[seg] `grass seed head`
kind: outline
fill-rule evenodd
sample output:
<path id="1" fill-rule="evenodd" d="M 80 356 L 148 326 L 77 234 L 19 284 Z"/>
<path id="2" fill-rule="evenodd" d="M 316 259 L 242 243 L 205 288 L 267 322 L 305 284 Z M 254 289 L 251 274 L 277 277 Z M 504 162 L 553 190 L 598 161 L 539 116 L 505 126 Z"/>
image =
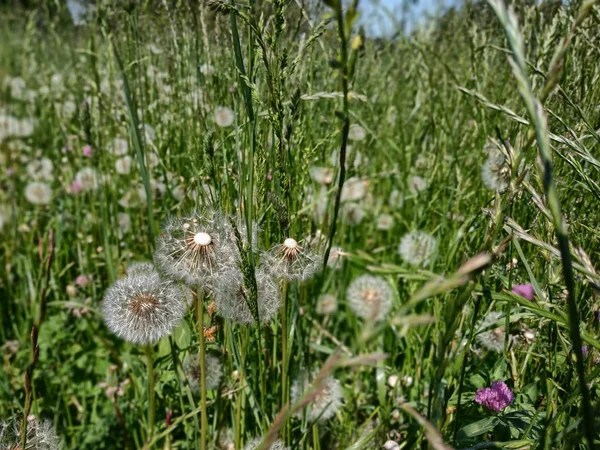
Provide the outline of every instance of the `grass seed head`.
<path id="1" fill-rule="evenodd" d="M 205 384 L 207 390 L 213 390 L 218 388 L 221 380 L 223 371 L 221 362 L 217 356 L 208 353 L 205 357 Z M 183 369 L 192 392 L 199 392 L 201 387 L 200 384 L 201 372 L 199 354 L 188 354 L 183 361 Z"/>

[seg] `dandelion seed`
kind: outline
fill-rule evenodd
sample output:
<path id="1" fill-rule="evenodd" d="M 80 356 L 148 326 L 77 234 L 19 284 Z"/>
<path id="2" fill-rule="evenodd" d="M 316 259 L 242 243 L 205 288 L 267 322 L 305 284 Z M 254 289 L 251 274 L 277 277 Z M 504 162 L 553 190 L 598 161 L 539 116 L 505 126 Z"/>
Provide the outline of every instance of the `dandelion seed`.
<path id="1" fill-rule="evenodd" d="M 127 270 L 127 275 L 133 276 L 136 275 L 151 275 L 157 273 L 155 266 L 152 262 L 144 261 L 137 261 L 129 264 Z"/>
<path id="2" fill-rule="evenodd" d="M 215 108 L 214 116 L 216 124 L 220 127 L 229 127 L 234 123 L 235 119 L 235 114 L 233 110 L 227 107 L 220 106 Z"/>
<path id="3" fill-rule="evenodd" d="M 48 184 L 43 182 L 31 182 L 26 186 L 24 194 L 27 201 L 32 204 L 37 205 L 42 205 L 49 204 L 52 198 L 52 190 Z"/>
<path id="4" fill-rule="evenodd" d="M 317 314 L 322 315 L 329 315 L 335 312 L 337 309 L 338 304 L 336 296 L 331 294 L 324 294 L 319 297 L 317 304 L 316 309 Z"/>
<path id="5" fill-rule="evenodd" d="M 131 157 L 130 156 L 126 156 L 121 158 L 120 158 L 115 161 L 115 169 L 117 173 L 124 175 L 126 175 L 130 173 L 133 161 Z"/>
<path id="6" fill-rule="evenodd" d="M 217 314 L 225 318 L 241 324 L 246 325 L 255 323 L 255 319 L 249 306 L 247 300 L 250 294 L 244 284 L 243 276 L 240 270 L 236 268 L 231 268 L 222 274 L 217 280 L 215 284 L 213 293 L 216 305 Z M 264 271 L 260 266 L 256 271 L 255 275 L 257 287 L 257 303 L 259 319 L 261 323 L 269 323 L 277 313 L 281 304 L 281 294 L 278 286 L 270 275 Z"/>
<path id="7" fill-rule="evenodd" d="M 342 390 L 340 382 L 332 376 L 328 376 L 323 380 L 320 388 L 316 390 L 310 402 L 306 407 L 306 411 L 307 419 L 311 422 L 317 421 L 324 422 L 333 417 L 342 405 Z M 311 382 L 306 375 L 297 378 L 293 383 L 291 389 L 291 400 L 293 404 L 300 399 L 311 387 Z M 301 410 L 296 416 L 302 418 Z"/>
<path id="8" fill-rule="evenodd" d="M 357 124 L 352 124 L 349 129 L 348 138 L 349 140 L 356 141 L 362 141 L 364 140 L 366 136 L 366 132 L 363 127 Z"/>
<path id="9" fill-rule="evenodd" d="M 491 388 L 489 387 L 483 388 L 478 390 L 475 397 L 475 402 L 483 406 L 491 411 L 498 412 L 503 410 L 512 403 L 514 399 L 514 395 L 508 386 L 502 381 L 496 381 L 498 382 L 493 382 Z"/>
<path id="10" fill-rule="evenodd" d="M 342 268 L 343 264 L 343 259 L 345 255 L 346 255 L 341 247 L 331 247 L 329 257 L 327 263 L 327 267 L 334 269 L 338 269 Z"/>
<path id="11" fill-rule="evenodd" d="M 354 177 L 350 177 L 352 178 L 347 179 L 343 187 L 341 197 L 341 202 L 356 201 L 361 200 L 366 196 L 368 188 L 368 182 Z"/>
<path id="12" fill-rule="evenodd" d="M 51 422 L 47 420 L 42 421 L 30 415 L 27 419 L 27 425 L 26 438 L 28 450 L 58 450 L 60 447 L 60 441 Z M 8 422 L 0 422 L 0 449 L 17 450 L 21 449 L 21 421 L 15 418 Z"/>
<path id="13" fill-rule="evenodd" d="M 224 221 L 220 213 L 207 209 L 199 213 L 195 213 L 188 217 L 172 219 L 164 226 L 163 231 L 157 243 L 157 249 L 155 253 L 155 263 L 161 272 L 174 279 L 183 281 L 192 287 L 208 288 L 232 257 L 233 246 L 222 239 L 225 230 Z"/>
<path id="14" fill-rule="evenodd" d="M 112 144 L 109 148 L 112 154 L 116 156 L 122 156 L 127 154 L 129 150 L 129 145 L 127 140 L 117 137 L 113 139 Z"/>
<path id="15" fill-rule="evenodd" d="M 404 235 L 398 247 L 398 252 L 404 261 L 414 266 L 427 266 L 434 253 L 436 246 L 436 239 L 427 233 L 422 231 L 416 231 Z"/>
<path id="16" fill-rule="evenodd" d="M 382 214 L 378 217 L 377 222 L 377 229 L 380 230 L 385 231 L 389 230 L 393 227 L 394 221 L 393 217 L 391 215 L 387 214 Z"/>
<path id="17" fill-rule="evenodd" d="M 305 281 L 313 277 L 321 268 L 321 259 L 308 248 L 303 247 L 294 239 L 290 237 L 286 239 L 283 243 L 272 248 L 267 252 L 263 254 L 261 265 L 265 271 L 277 279 L 286 279 L 290 281 Z"/>
<path id="18" fill-rule="evenodd" d="M 310 168 L 310 175 L 314 181 L 320 184 L 328 185 L 333 182 L 333 169 L 330 168 L 314 166 Z"/>
<path id="19" fill-rule="evenodd" d="M 411 193 L 415 195 L 423 191 L 427 188 L 427 184 L 425 180 L 421 177 L 417 176 L 413 176 L 409 179 L 408 186 L 409 190 Z"/>
<path id="20" fill-rule="evenodd" d="M 205 390 L 212 390 L 218 388 L 219 386 L 222 375 L 222 365 L 218 357 L 211 354 L 205 354 Z M 199 392 L 201 387 L 200 385 L 201 371 L 200 363 L 198 354 L 188 354 L 183 362 L 183 369 L 192 392 Z"/>
<path id="21" fill-rule="evenodd" d="M 489 153 L 486 161 L 483 165 L 481 171 L 482 180 L 489 189 L 502 192 L 508 188 L 510 181 L 511 169 L 510 164 L 505 155 L 500 150 L 500 144 L 493 139 L 486 144 L 486 149 Z"/>
<path id="22" fill-rule="evenodd" d="M 355 279 L 349 286 L 347 290 L 347 299 L 350 306 L 357 316 L 367 320 L 373 320 L 378 321 L 384 319 L 389 312 L 392 306 L 393 292 L 390 286 L 384 279 L 370 275 L 362 275 Z"/>
<path id="23" fill-rule="evenodd" d="M 506 335 L 504 326 L 498 326 L 498 324 L 504 316 L 501 312 L 492 311 L 486 315 L 485 319 L 479 324 L 478 329 L 477 340 L 482 346 L 491 351 L 502 353 L 504 350 L 504 344 Z"/>
<path id="24" fill-rule="evenodd" d="M 178 286 L 172 282 L 163 280 L 156 273 L 132 275 L 118 281 L 106 291 L 102 308 L 105 322 L 109 330 L 119 337 L 129 342 L 144 345 L 153 344 L 163 337 L 170 334 L 177 326 L 183 317 L 187 309 L 187 305 Z"/>
<path id="25" fill-rule="evenodd" d="M 263 438 L 255 438 L 248 442 L 243 448 L 243 450 L 256 450 L 262 442 Z M 277 440 L 265 450 L 290 450 L 290 448 L 285 446 L 284 442 L 280 440 Z"/>
<path id="26" fill-rule="evenodd" d="M 99 186 L 99 176 L 98 172 L 94 169 L 89 167 L 85 167 L 78 171 L 75 176 L 75 179 L 79 184 L 81 186 L 81 190 L 86 191 L 91 191 L 96 190 Z"/>
<path id="27" fill-rule="evenodd" d="M 51 181 L 53 177 L 54 166 L 51 160 L 47 158 L 40 158 L 40 159 L 32 161 L 27 165 L 27 173 L 30 178 L 36 181 Z"/>

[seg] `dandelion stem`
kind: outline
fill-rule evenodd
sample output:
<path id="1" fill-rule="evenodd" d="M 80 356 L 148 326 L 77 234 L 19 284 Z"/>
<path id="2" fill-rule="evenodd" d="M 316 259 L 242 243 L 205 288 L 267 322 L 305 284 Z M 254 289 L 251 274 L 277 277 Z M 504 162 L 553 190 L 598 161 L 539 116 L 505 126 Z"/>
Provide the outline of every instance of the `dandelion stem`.
<path id="1" fill-rule="evenodd" d="M 201 404 L 201 435 L 200 446 L 201 450 L 206 450 L 207 442 L 208 421 L 207 416 L 207 400 L 205 380 L 206 380 L 205 353 L 204 326 L 204 299 L 202 294 L 199 290 L 196 300 L 196 309 L 198 333 L 200 368 Z"/>
<path id="2" fill-rule="evenodd" d="M 154 433 L 155 415 L 155 405 L 154 374 L 153 362 L 152 349 L 151 345 L 145 345 L 144 348 L 147 360 L 148 376 L 148 389 L 149 409 L 148 413 L 149 429 L 148 442 L 152 439 Z"/>

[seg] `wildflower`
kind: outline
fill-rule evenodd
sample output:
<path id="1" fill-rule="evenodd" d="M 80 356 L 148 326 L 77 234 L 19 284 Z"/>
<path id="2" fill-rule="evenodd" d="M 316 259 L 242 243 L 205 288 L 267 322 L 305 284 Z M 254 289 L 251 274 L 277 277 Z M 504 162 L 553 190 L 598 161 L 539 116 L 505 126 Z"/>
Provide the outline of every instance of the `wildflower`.
<path id="1" fill-rule="evenodd" d="M 478 390 L 475 397 L 475 402 L 494 412 L 498 412 L 503 410 L 512 403 L 514 399 L 514 395 L 508 386 L 502 381 L 496 381 L 498 382 L 493 382 L 491 388 L 489 387 L 483 388 Z"/>
<path id="2" fill-rule="evenodd" d="M 79 286 L 84 287 L 88 285 L 89 283 L 89 279 L 86 275 L 82 274 L 76 277 L 75 283 Z"/>
<path id="3" fill-rule="evenodd" d="M 310 169 L 310 174 L 314 181 L 320 184 L 330 185 L 333 181 L 333 169 L 331 168 L 313 166 Z"/>
<path id="4" fill-rule="evenodd" d="M 77 172 L 75 176 L 75 180 L 80 184 L 81 190 L 85 191 L 89 191 L 96 190 L 99 185 L 99 177 L 98 172 L 94 169 L 89 167 L 85 167 Z"/>
<path id="5" fill-rule="evenodd" d="M 321 269 L 321 259 L 308 248 L 303 247 L 294 239 L 290 237 L 286 239 L 283 243 L 274 247 L 264 254 L 261 263 L 264 270 L 276 278 L 281 279 L 304 281 L 311 278 Z"/>
<path id="6" fill-rule="evenodd" d="M 489 189 L 502 192 L 506 190 L 509 184 L 511 172 L 510 164 L 505 155 L 498 148 L 499 144 L 487 146 L 489 153 L 488 157 L 481 170 L 481 174 L 483 182 Z"/>
<path id="7" fill-rule="evenodd" d="M 83 185 L 77 180 L 73 180 L 71 184 L 68 189 L 69 192 L 75 194 L 76 194 L 82 191 L 83 189 Z"/>
<path id="8" fill-rule="evenodd" d="M 144 261 L 136 261 L 129 264 L 126 271 L 127 275 L 153 274 L 157 272 L 154 265 L 152 262 Z"/>
<path id="9" fill-rule="evenodd" d="M 48 420 L 41 421 L 31 414 L 27 419 L 26 437 L 27 445 L 27 449 L 46 450 L 58 450 L 60 447 L 60 442 L 51 422 Z M 0 448 L 3 449 L 17 450 L 21 448 L 21 421 L 15 418 L 8 422 L 0 422 Z"/>
<path id="10" fill-rule="evenodd" d="M 222 217 L 218 212 L 207 209 L 201 213 L 195 213 L 188 217 L 171 219 L 164 227 L 161 235 L 158 240 L 154 259 L 157 266 L 161 272 L 177 280 L 181 280 L 192 286 L 204 288 L 212 284 L 217 274 L 222 270 L 225 263 L 231 258 L 232 248 L 231 244 L 222 240 L 224 226 Z"/>
<path id="11" fill-rule="evenodd" d="M 178 286 L 172 282 L 163 280 L 156 273 L 132 275 L 118 281 L 106 291 L 102 308 L 105 321 L 109 330 L 124 340 L 137 344 L 147 345 L 155 343 L 162 337 L 171 333 L 181 321 L 187 309 L 187 305 Z"/>
<path id="12" fill-rule="evenodd" d="M 356 314 L 363 319 L 372 320 L 382 320 L 389 312 L 392 306 L 393 291 L 389 285 L 384 279 L 370 275 L 362 275 L 355 279 L 349 286 L 347 290 L 347 297 L 349 305 Z"/>
<path id="13" fill-rule="evenodd" d="M 83 156 L 88 157 L 86 158 L 91 158 L 93 151 L 92 147 L 90 145 L 86 145 L 82 148 L 82 152 Z"/>
<path id="14" fill-rule="evenodd" d="M 335 312 L 337 309 L 338 304 L 336 296 L 331 294 L 324 294 L 319 297 L 317 304 L 316 309 L 317 314 L 322 315 L 329 315 Z"/>
<path id="15" fill-rule="evenodd" d="M 491 351 L 500 353 L 504 351 L 504 344 L 506 335 L 504 326 L 496 326 L 503 317 L 503 313 L 494 311 L 491 311 L 480 324 L 478 328 L 477 340 L 482 346 Z"/>
<path id="16" fill-rule="evenodd" d="M 27 166 L 27 173 L 30 178 L 36 181 L 51 181 L 53 178 L 53 172 L 54 168 L 51 160 L 47 158 L 40 158 L 40 159 L 31 161 Z"/>
<path id="17" fill-rule="evenodd" d="M 343 264 L 343 257 L 346 255 L 341 247 L 331 247 L 330 252 L 327 263 L 327 267 L 334 269 L 340 269 Z"/>
<path id="18" fill-rule="evenodd" d="M 418 193 L 423 191 L 427 188 L 427 184 L 425 180 L 421 177 L 417 176 L 412 176 L 409 180 L 408 185 L 409 191 L 413 194 L 418 194 Z"/>
<path id="19" fill-rule="evenodd" d="M 125 157 L 120 158 L 115 161 L 115 169 L 117 173 L 124 175 L 126 175 L 130 173 L 133 161 L 131 157 L 129 156 L 123 156 Z"/>
<path id="20" fill-rule="evenodd" d="M 388 230 L 392 228 L 394 223 L 394 220 L 392 216 L 388 214 L 382 214 L 378 217 L 377 222 L 377 229 L 380 230 L 384 231 Z"/>
<path id="21" fill-rule="evenodd" d="M 516 285 L 512 287 L 511 291 L 516 294 L 528 300 L 533 300 L 534 296 L 534 289 L 532 284 L 519 284 L 521 285 Z"/>
<path id="22" fill-rule="evenodd" d="M 260 438 L 255 438 L 248 442 L 243 448 L 243 450 L 256 450 L 262 442 L 263 438 L 259 437 Z M 276 440 L 271 446 L 265 450 L 290 450 L 290 448 L 285 446 L 284 442 L 280 440 Z"/>
<path id="23" fill-rule="evenodd" d="M 430 260 L 434 253 L 436 246 L 436 239 L 427 233 L 422 231 L 416 231 L 404 235 L 402 238 L 398 248 L 398 252 L 404 261 L 414 266 L 425 266 L 429 264 Z"/>
<path id="24" fill-rule="evenodd" d="M 356 124 L 352 124 L 349 129 L 348 138 L 349 140 L 356 141 L 361 141 L 365 139 L 366 135 L 366 131 L 360 125 Z"/>
<path id="25" fill-rule="evenodd" d="M 368 182 L 359 179 L 355 177 L 350 177 L 352 178 L 347 179 L 343 187 L 341 197 L 341 202 L 353 201 L 357 201 L 363 199 L 367 193 Z"/>
<path id="26" fill-rule="evenodd" d="M 231 268 L 222 274 L 216 281 L 213 292 L 218 315 L 244 325 L 252 324 L 256 321 L 248 304 L 250 293 L 244 283 L 243 275 L 239 269 L 235 268 Z M 261 323 L 268 323 L 277 313 L 281 304 L 281 298 L 280 289 L 271 276 L 259 266 L 255 274 L 257 289 L 256 299 L 257 303 L 259 319 Z"/>
<path id="27" fill-rule="evenodd" d="M 43 182 L 31 182 L 26 186 L 24 195 L 28 202 L 37 205 L 44 205 L 50 203 L 52 196 L 52 190 L 48 184 Z"/>
<path id="28" fill-rule="evenodd" d="M 333 417 L 340 407 L 342 403 L 342 391 L 340 382 L 332 376 L 327 376 L 313 392 L 310 396 L 310 401 L 306 407 L 307 419 L 312 422 L 316 421 L 323 422 Z M 300 399 L 312 386 L 306 375 L 297 378 L 293 383 L 291 389 L 291 400 L 293 404 Z M 301 410 L 296 416 L 300 418 L 303 416 Z"/>
<path id="29" fill-rule="evenodd" d="M 235 119 L 235 115 L 234 111 L 227 107 L 220 106 L 215 108 L 214 116 L 216 124 L 220 127 L 229 127 L 234 123 Z"/>
<path id="30" fill-rule="evenodd" d="M 109 148 L 112 154 L 116 156 L 122 156 L 127 154 L 128 152 L 129 145 L 127 140 L 117 137 L 113 139 L 112 144 Z"/>
<path id="31" fill-rule="evenodd" d="M 201 371 L 199 356 L 198 354 L 188 354 L 183 362 L 183 369 L 192 392 L 199 392 L 201 387 L 200 385 Z M 210 390 L 218 388 L 219 386 L 222 375 L 222 365 L 218 357 L 208 354 L 205 357 L 205 389 Z"/>

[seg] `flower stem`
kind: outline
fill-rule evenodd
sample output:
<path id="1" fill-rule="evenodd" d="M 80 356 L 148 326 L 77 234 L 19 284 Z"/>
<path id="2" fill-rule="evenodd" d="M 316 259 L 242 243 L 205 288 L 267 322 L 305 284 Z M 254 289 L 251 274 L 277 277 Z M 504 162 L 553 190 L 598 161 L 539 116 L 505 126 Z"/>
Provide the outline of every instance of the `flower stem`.
<path id="1" fill-rule="evenodd" d="M 148 439 L 149 441 L 153 438 L 155 419 L 155 393 L 154 386 L 155 378 L 153 364 L 152 348 L 151 345 L 145 345 L 144 348 L 147 360 L 148 376 L 148 389 L 149 409 L 148 413 L 149 431 Z"/>
<path id="2" fill-rule="evenodd" d="M 287 295 L 288 285 L 286 280 L 284 279 L 282 287 L 281 325 L 281 345 L 282 355 L 281 359 L 282 363 L 281 382 L 282 395 L 281 404 L 282 409 L 286 405 L 288 400 L 287 379 L 287 337 L 288 333 L 287 326 Z M 289 418 L 288 418 L 285 425 L 282 430 L 282 434 L 281 438 L 285 441 L 289 425 Z"/>
<path id="3" fill-rule="evenodd" d="M 204 327 L 204 299 L 202 293 L 198 292 L 196 303 L 197 324 L 198 330 L 200 374 L 201 398 L 201 435 L 200 446 L 201 450 L 206 450 L 207 446 L 207 433 L 208 429 L 207 410 L 207 400 L 205 379 L 206 381 L 205 352 Z"/>

